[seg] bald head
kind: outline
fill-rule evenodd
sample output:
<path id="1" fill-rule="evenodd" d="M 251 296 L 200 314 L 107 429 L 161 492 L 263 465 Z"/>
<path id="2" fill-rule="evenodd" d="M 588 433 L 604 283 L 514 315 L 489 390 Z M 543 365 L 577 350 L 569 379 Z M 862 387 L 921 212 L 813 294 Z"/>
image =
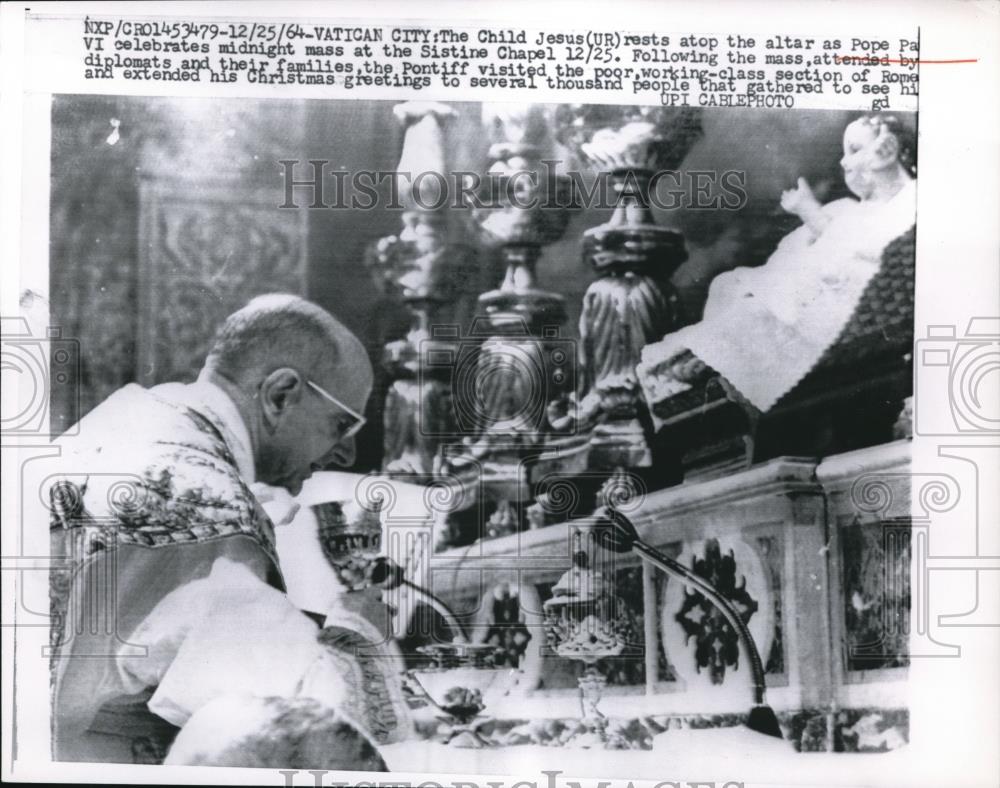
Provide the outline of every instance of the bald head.
<path id="1" fill-rule="evenodd" d="M 373 374 L 364 346 L 352 332 L 322 308 L 296 295 L 272 294 L 257 297 L 223 322 L 199 377 L 222 386 L 233 397 L 248 428 L 254 447 L 257 475 L 261 481 L 286 487 L 295 494 L 309 474 L 332 463 L 343 466 L 354 463 L 354 444 L 347 428 L 364 409 L 371 390 Z"/>
<path id="2" fill-rule="evenodd" d="M 280 366 L 292 366 L 303 370 L 331 372 L 342 366 L 366 357 L 363 345 L 351 331 L 321 307 L 298 296 L 286 294 L 269 294 L 257 297 L 227 318 L 219 331 L 205 363 L 205 369 L 221 375 L 238 384 L 255 380 Z"/>

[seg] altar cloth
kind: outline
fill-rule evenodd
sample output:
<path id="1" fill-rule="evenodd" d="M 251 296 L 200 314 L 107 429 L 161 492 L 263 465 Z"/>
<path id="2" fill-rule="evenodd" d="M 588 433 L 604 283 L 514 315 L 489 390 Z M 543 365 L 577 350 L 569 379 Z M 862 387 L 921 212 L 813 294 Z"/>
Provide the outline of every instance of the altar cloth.
<path id="1" fill-rule="evenodd" d="M 654 736 L 652 750 L 611 751 L 598 749 L 528 745 L 475 749 L 454 747 L 430 741 L 406 741 L 380 747 L 380 752 L 391 772 L 440 774 L 438 784 L 449 785 L 443 775 L 513 775 L 536 783 L 539 788 L 548 788 L 547 772 L 560 772 L 560 778 L 598 778 L 686 784 L 684 780 L 715 781 L 717 785 L 733 782 L 774 784 L 776 775 L 780 775 L 779 784 L 816 785 L 833 775 L 843 784 L 871 784 L 873 770 L 892 770 L 898 775 L 908 762 L 909 746 L 883 754 L 817 753 L 798 753 L 789 741 L 776 739 L 739 726 L 719 728 L 670 730 Z"/>

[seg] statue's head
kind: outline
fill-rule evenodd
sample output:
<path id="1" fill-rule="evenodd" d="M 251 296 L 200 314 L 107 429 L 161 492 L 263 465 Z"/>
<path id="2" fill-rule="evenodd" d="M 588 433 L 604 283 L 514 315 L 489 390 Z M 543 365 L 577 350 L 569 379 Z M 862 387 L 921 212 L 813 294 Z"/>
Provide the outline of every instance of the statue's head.
<path id="1" fill-rule="evenodd" d="M 913 133 L 895 116 L 874 113 L 855 120 L 845 130 L 843 140 L 844 155 L 840 162 L 843 169 L 846 184 L 853 193 L 862 200 L 870 199 L 882 182 L 901 177 L 913 179 L 916 175 L 916 147 Z"/>

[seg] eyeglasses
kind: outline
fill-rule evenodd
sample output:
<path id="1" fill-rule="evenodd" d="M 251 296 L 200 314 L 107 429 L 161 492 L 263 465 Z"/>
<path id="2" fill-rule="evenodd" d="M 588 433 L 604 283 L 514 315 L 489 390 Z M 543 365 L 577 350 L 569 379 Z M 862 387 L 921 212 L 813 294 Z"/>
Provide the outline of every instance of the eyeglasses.
<path id="1" fill-rule="evenodd" d="M 366 423 L 365 417 L 336 398 L 320 386 L 311 380 L 306 380 L 307 385 L 313 389 L 323 397 L 336 405 L 353 419 L 352 423 L 345 428 L 341 428 L 340 440 L 346 440 L 353 437 L 363 428 Z"/>

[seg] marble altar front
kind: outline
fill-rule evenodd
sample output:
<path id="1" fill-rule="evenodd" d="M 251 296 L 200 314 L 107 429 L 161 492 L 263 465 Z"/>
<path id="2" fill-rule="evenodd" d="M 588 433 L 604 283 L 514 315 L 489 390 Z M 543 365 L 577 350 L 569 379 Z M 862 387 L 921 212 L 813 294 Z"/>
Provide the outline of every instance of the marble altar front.
<path id="1" fill-rule="evenodd" d="M 822 459 L 780 458 L 726 477 L 684 484 L 652 493 L 628 506 L 642 538 L 714 581 L 749 613 L 747 621 L 766 666 L 768 697 L 788 738 L 802 751 L 885 750 L 904 744 L 907 736 L 906 635 L 909 625 L 909 442 L 905 440 Z M 743 656 L 724 646 L 735 635 L 677 581 L 666 581 L 635 557 L 626 556 L 610 570 L 637 623 L 638 641 L 632 654 L 601 662 L 609 681 L 600 706 L 615 725 L 632 728 L 632 740 L 645 749 L 663 729 L 737 726 L 748 711 L 749 678 Z M 563 523 L 438 553 L 430 559 L 425 582 L 460 614 L 474 621 L 492 588 L 501 583 L 531 591 L 521 599 L 546 599 L 554 582 L 571 566 L 569 527 Z M 490 713 L 499 720 L 497 742 L 555 744 L 581 713 L 574 680 L 579 669 L 544 648 L 540 610 L 524 605 L 528 629 L 533 633 L 525 673 L 515 694 L 495 701 Z M 892 492 L 873 500 L 876 491 Z"/>

